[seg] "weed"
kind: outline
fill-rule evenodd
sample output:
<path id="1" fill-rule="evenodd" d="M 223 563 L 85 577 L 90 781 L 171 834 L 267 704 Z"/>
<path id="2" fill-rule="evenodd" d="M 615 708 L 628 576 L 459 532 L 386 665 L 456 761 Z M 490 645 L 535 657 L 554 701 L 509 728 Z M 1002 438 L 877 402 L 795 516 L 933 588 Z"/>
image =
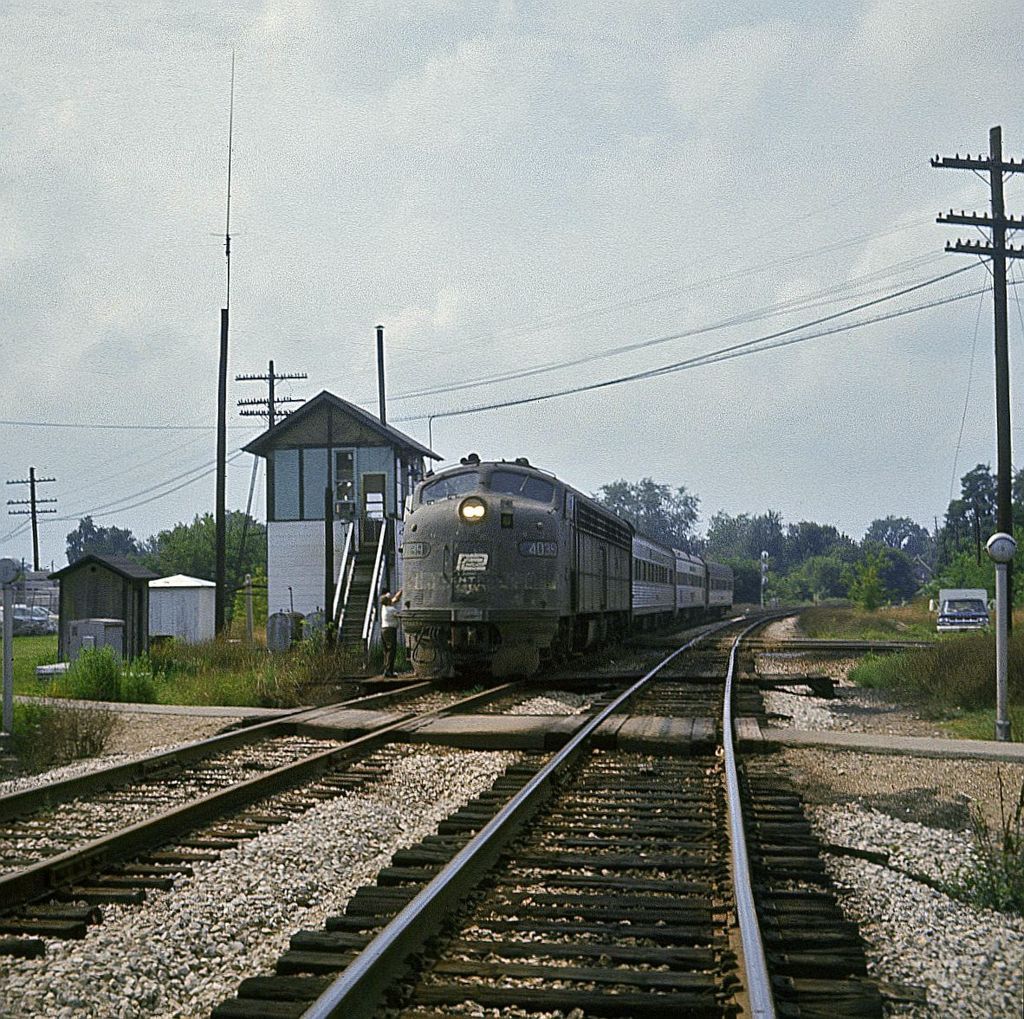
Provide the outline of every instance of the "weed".
<path id="1" fill-rule="evenodd" d="M 998 831 L 992 831 L 979 810 L 972 811 L 973 857 L 961 873 L 953 889 L 953 893 L 981 907 L 1024 915 L 1024 781 L 1022 783 L 1013 808 L 1008 809 L 1001 770 L 997 769 L 1000 810 L 1000 823 Z"/>
<path id="2" fill-rule="evenodd" d="M 13 749 L 22 766 L 28 771 L 39 771 L 84 757 L 96 756 L 105 750 L 120 723 L 116 715 L 105 709 L 59 705 L 50 701 L 15 703 Z"/>

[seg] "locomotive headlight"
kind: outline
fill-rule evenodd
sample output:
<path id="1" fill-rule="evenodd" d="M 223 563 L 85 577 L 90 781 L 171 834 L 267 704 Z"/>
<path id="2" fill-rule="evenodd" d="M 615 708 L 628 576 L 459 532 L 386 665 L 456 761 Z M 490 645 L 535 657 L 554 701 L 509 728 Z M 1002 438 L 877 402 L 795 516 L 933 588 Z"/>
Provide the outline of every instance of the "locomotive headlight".
<path id="1" fill-rule="evenodd" d="M 459 508 L 459 514 L 461 519 L 467 523 L 479 523 L 486 517 L 486 505 L 483 500 L 477 497 L 470 497 L 463 501 Z"/>

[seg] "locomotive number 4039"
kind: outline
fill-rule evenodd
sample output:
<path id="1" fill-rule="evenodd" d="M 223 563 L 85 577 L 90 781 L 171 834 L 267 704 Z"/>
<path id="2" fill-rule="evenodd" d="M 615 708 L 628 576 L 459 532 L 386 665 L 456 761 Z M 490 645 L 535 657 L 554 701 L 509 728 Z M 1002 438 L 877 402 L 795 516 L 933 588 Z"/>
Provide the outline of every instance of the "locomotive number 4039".
<path id="1" fill-rule="evenodd" d="M 519 550 L 522 555 L 537 557 L 557 557 L 558 547 L 556 542 L 538 541 L 525 541 L 520 543 Z"/>

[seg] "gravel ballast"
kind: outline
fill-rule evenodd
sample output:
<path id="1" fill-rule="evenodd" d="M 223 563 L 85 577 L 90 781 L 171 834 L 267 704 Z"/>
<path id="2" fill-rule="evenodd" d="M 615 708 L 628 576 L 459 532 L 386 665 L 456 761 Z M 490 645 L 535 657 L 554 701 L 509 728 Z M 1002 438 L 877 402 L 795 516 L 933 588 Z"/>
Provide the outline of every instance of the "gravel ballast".
<path id="1" fill-rule="evenodd" d="M 810 820 L 824 843 L 888 855 L 888 865 L 831 853 L 824 858 L 848 918 L 859 923 L 867 944 L 869 975 L 886 983 L 917 988 L 927 1003 L 893 1001 L 890 1012 L 920 1019 L 936 1017 L 1021 1017 L 1024 1013 L 1024 918 L 975 907 L 939 889 L 954 883 L 973 858 L 973 840 L 969 830 L 972 814 L 981 815 L 990 827 L 999 827 L 1003 814 L 1011 811 L 1024 778 L 1024 766 L 981 761 L 789 748 L 781 753 L 807 803 Z M 834 700 L 797 692 L 771 691 L 764 694 L 770 725 L 808 730 L 833 730 L 942 738 L 945 734 L 933 723 L 876 691 L 860 689 L 845 679 L 854 660 L 781 655 L 761 656 L 760 667 L 767 672 L 830 673 L 838 682 Z M 779 637 L 800 634 L 780 624 Z"/>
<path id="2" fill-rule="evenodd" d="M 107 906 L 104 921 L 78 942 L 49 942 L 45 958 L 25 960 L 0 958 L 0 1013 L 14 1017 L 44 1016 L 62 1019 L 206 1016 L 216 1003 L 235 994 L 240 979 L 268 971 L 296 929 L 322 926 L 326 916 L 340 912 L 357 887 L 371 880 L 397 849 L 414 843 L 434 830 L 438 822 L 491 784 L 518 755 L 420 747 L 383 750 L 376 757 L 389 763 L 389 776 L 343 796 L 223 853 L 219 861 L 196 865 L 194 875 L 173 891 L 152 893 L 143 907 Z"/>
<path id="3" fill-rule="evenodd" d="M 826 856 L 826 865 L 839 890 L 846 915 L 859 923 L 868 944 L 868 974 L 884 981 L 915 986 L 924 990 L 928 1004 L 901 1005 L 901 1013 L 918 1017 L 959 1016 L 984 1018 L 1021 1016 L 1024 1005 L 1024 919 L 968 905 L 933 887 L 921 877 L 940 882 L 950 882 L 972 855 L 971 841 L 965 835 L 901 821 L 880 813 L 849 804 L 841 810 L 819 807 L 812 810 L 812 823 L 826 841 L 860 849 L 891 854 L 888 866 L 840 856 Z"/>

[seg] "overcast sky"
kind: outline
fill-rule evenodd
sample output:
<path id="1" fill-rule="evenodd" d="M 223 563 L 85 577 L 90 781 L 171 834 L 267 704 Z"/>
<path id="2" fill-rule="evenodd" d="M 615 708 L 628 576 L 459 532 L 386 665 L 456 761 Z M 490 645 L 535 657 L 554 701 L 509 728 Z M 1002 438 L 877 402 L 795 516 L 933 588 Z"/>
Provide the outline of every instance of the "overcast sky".
<path id="1" fill-rule="evenodd" d="M 64 563 L 64 536 L 84 513 L 144 537 L 213 507 L 213 474 L 165 495 L 213 462 L 219 310 L 224 302 L 225 189 L 231 49 L 236 52 L 230 372 L 305 371 L 310 379 L 280 388 L 306 398 L 325 388 L 376 412 L 374 325 L 386 326 L 390 422 L 426 442 L 429 415 L 570 388 L 659 367 L 808 322 L 970 264 L 942 247 L 958 230 L 933 222 L 942 208 L 986 209 L 988 186 L 972 173 L 930 169 L 931 155 L 987 151 L 989 127 L 1002 124 L 1005 156 L 1024 156 L 1020 79 L 1024 8 L 1017 0 L 880 0 L 860 3 L 744 2 L 395 2 L 105 3 L 7 0 L 0 13 L 5 72 L 0 89 L 0 280 L 0 477 L 56 476 L 57 517 L 43 521 L 43 560 Z M 550 400 L 432 421 L 433 447 L 445 456 L 527 457 L 587 492 L 618 478 L 684 485 L 701 498 L 702 525 L 719 509 L 833 523 L 857 539 L 875 517 L 906 514 L 929 526 L 946 508 L 952 476 L 994 459 L 991 297 L 974 296 L 913 314 L 711 365 Z M 988 271 L 978 264 L 963 274 L 828 324 L 834 326 L 983 288 Z M 241 455 L 229 468 L 228 506 L 244 507 L 252 459 Z M 407 394 L 605 355 L 520 378 L 419 396 Z M 0 555 L 31 556 L 28 532 L 6 538 L 18 518 L 0 523 Z M 1021 310 L 1010 293 L 1011 369 L 1023 363 Z M 1007 211 L 1024 214 L 1024 174 L 1007 180 Z M 231 449 L 244 445 L 260 425 L 232 414 Z M 960 451 L 956 452 L 975 336 L 977 349 Z M 200 430 L 99 429 L 98 425 L 202 426 Z M 230 403 L 266 390 L 231 382 Z M 688 332 L 693 334 L 616 354 L 615 348 Z"/>

